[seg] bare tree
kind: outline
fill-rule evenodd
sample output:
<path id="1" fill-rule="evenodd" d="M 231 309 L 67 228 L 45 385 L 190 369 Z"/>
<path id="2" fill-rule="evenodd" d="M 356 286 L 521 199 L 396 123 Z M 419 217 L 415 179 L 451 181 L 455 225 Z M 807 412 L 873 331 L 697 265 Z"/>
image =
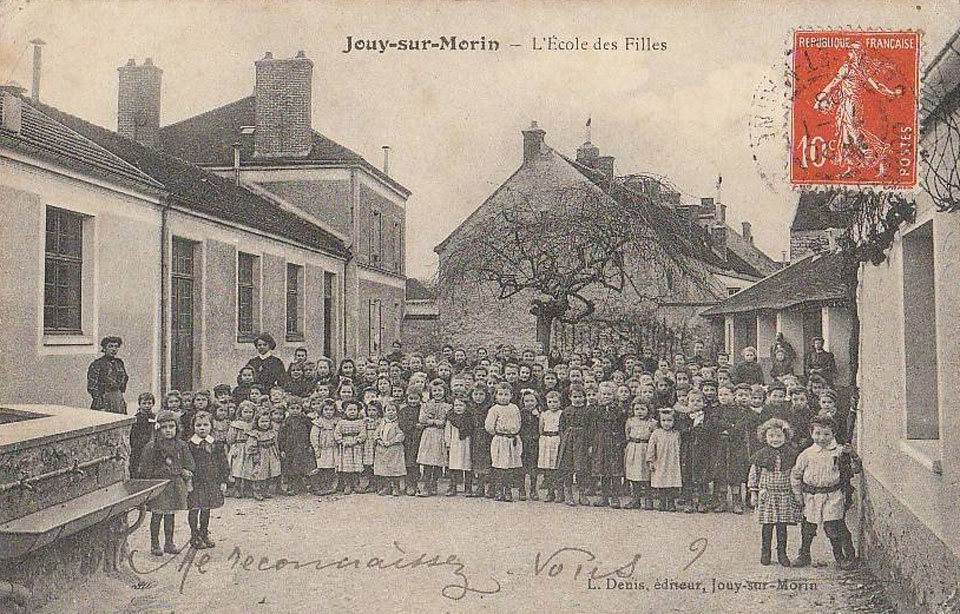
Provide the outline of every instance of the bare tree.
<path id="1" fill-rule="evenodd" d="M 548 352 L 554 322 L 577 323 L 593 316 L 606 305 L 622 304 L 627 291 L 652 311 L 663 296 L 663 284 L 656 281 L 671 271 L 686 274 L 707 294 L 715 291 L 705 271 L 691 264 L 688 253 L 706 249 L 703 234 L 685 224 L 648 194 L 635 192 L 619 185 L 606 186 L 610 192 L 617 190 L 617 199 L 590 181 L 548 189 L 505 186 L 492 195 L 475 219 L 471 219 L 448 249 L 437 276 L 441 286 L 469 283 L 491 283 L 502 301 L 521 294 L 528 297 L 531 312 L 537 319 L 537 339 Z"/>

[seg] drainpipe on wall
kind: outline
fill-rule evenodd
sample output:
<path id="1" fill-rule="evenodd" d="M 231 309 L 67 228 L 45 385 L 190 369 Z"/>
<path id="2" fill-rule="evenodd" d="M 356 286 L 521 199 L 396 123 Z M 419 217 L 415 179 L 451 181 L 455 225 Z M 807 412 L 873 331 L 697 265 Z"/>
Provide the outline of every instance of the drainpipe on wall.
<path id="1" fill-rule="evenodd" d="M 167 273 L 168 215 L 169 205 L 165 197 L 161 202 L 161 234 L 160 257 L 160 316 L 159 349 L 160 354 L 159 367 L 159 394 L 161 398 L 165 395 L 167 388 L 167 289 Z"/>

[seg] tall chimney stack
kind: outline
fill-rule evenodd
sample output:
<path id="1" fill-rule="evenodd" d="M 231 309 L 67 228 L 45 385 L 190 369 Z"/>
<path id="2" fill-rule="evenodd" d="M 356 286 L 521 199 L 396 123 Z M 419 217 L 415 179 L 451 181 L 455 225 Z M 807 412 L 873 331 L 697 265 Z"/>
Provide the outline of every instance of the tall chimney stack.
<path id="1" fill-rule="evenodd" d="M 32 100 L 38 104 L 40 101 L 40 88 L 42 57 L 42 46 L 46 44 L 41 38 L 36 38 L 30 41 L 33 46 L 33 75 L 31 93 Z"/>
<path id="2" fill-rule="evenodd" d="M 118 119 L 118 133 L 122 136 L 153 148 L 159 148 L 160 97 L 162 70 L 155 66 L 151 58 L 146 58 L 143 64 L 138 66 L 132 57 L 126 65 L 119 68 Z"/>
<path id="3" fill-rule="evenodd" d="M 301 157 L 310 153 L 312 146 L 312 127 L 311 123 L 312 101 L 312 80 L 313 62 L 300 50 L 293 59 L 275 59 L 270 51 L 263 58 L 255 62 L 256 75 L 255 100 L 256 128 L 254 134 L 254 155 L 260 157 Z"/>
<path id="4" fill-rule="evenodd" d="M 608 181 L 612 182 L 615 178 L 615 156 L 604 155 L 606 156 L 599 156 L 597 160 L 597 169 L 603 173 Z"/>
<path id="5" fill-rule="evenodd" d="M 540 155 L 542 146 L 544 142 L 545 131 L 538 126 L 536 121 L 532 121 L 530 127 L 522 132 L 523 136 L 523 163 L 529 162 Z"/>
<path id="6" fill-rule="evenodd" d="M 742 221 L 742 236 L 744 240 L 748 243 L 752 245 L 753 243 L 752 231 L 752 227 L 751 223 L 747 221 Z"/>
<path id="7" fill-rule="evenodd" d="M 391 148 L 387 145 L 382 145 L 383 155 L 383 172 L 385 175 L 389 175 L 389 153 Z"/>

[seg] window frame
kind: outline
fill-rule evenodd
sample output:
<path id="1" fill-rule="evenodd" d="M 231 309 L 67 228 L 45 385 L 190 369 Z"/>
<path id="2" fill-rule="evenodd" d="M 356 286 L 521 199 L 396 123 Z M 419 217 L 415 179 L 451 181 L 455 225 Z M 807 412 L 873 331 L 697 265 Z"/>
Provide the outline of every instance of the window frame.
<path id="1" fill-rule="evenodd" d="M 41 314 L 41 328 L 43 336 L 83 336 L 84 329 L 84 227 L 89 216 L 59 207 L 46 205 L 44 224 L 42 309 Z M 65 305 L 60 303 L 60 290 L 63 284 L 57 283 L 61 277 L 60 272 L 69 268 L 75 269 L 75 304 Z M 63 234 L 61 220 L 71 218 L 76 221 L 76 249 L 72 252 L 67 252 L 62 249 Z M 48 302 L 48 288 L 51 275 L 51 267 L 56 272 L 53 285 L 57 301 L 53 306 L 55 323 L 50 325 L 47 312 L 51 306 Z M 64 308 L 76 310 L 76 326 L 61 326 L 61 312 Z M 52 218 L 58 221 L 55 233 L 56 251 L 49 251 L 49 226 Z"/>
<path id="2" fill-rule="evenodd" d="M 236 330 L 238 343 L 251 343 L 259 330 L 259 319 L 260 277 L 258 269 L 261 260 L 259 255 L 238 250 L 236 264 Z M 243 321 L 242 315 L 244 298 L 249 292 L 249 329 L 242 329 Z M 241 278 L 242 265 L 244 260 L 249 260 L 250 266 L 250 281 Z"/>
<path id="3" fill-rule="evenodd" d="M 303 265 L 287 261 L 285 269 L 285 337 L 287 342 L 303 342 L 305 338 L 304 322 L 305 308 L 304 302 L 305 294 L 305 269 Z M 295 327 L 291 329 L 291 306 L 294 310 Z M 291 272 L 293 276 L 294 284 L 291 284 Z"/>

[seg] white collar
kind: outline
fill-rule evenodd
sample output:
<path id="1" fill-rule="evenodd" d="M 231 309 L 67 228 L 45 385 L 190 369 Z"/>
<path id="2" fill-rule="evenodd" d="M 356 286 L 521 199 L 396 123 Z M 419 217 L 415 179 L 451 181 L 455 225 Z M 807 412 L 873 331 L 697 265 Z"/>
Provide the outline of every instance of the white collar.
<path id="1" fill-rule="evenodd" d="M 197 445 L 204 442 L 211 444 L 211 445 L 215 443 L 215 439 L 210 434 L 205 438 L 201 439 L 196 433 L 190 438 L 190 443 Z"/>
<path id="2" fill-rule="evenodd" d="M 263 354 L 257 354 L 257 357 L 263 360 L 269 357 L 273 357 L 273 352 L 274 351 L 270 350 L 267 353 Z"/>

